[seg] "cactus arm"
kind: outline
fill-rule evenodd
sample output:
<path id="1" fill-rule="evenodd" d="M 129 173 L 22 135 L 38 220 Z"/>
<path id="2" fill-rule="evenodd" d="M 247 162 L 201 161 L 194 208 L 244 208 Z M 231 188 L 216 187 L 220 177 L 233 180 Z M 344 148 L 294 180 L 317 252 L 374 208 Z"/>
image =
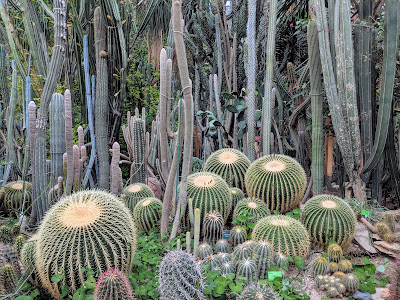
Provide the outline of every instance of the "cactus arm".
<path id="1" fill-rule="evenodd" d="M 65 169 L 65 175 L 66 179 L 65 186 L 65 194 L 70 195 L 72 191 L 73 183 L 73 145 L 72 122 L 72 110 L 71 95 L 69 90 L 66 90 L 64 95 L 65 119 L 65 142 L 67 157 L 67 165 Z"/>
<path id="2" fill-rule="evenodd" d="M 248 13 L 247 33 L 248 55 L 248 64 L 247 62 L 248 70 L 247 74 L 248 80 L 248 84 L 247 88 L 248 92 L 247 99 L 247 153 L 251 163 L 255 160 L 255 148 L 254 144 L 255 140 L 255 106 L 256 98 L 255 94 L 256 90 L 256 42 L 256 1 L 254 0 L 248 0 L 248 7 L 249 15 Z M 266 149 L 269 149 L 269 145 Z M 268 140 L 268 145 L 269 143 L 269 137 Z"/>
<path id="3" fill-rule="evenodd" d="M 50 142 L 51 164 L 51 171 L 52 175 L 56 178 L 63 175 L 63 161 L 62 157 L 64 153 L 65 149 L 65 137 L 64 104 L 64 99 L 61 94 L 55 93 L 57 94 L 53 94 L 52 99 L 50 103 L 50 118 L 49 122 L 50 128 Z"/>
<path id="4" fill-rule="evenodd" d="M 193 253 L 195 259 L 198 255 L 199 246 L 200 234 L 200 225 L 201 221 L 200 214 L 200 209 L 198 208 L 196 208 L 194 214 L 195 214 L 195 218 L 194 235 L 194 242 Z"/>
<path id="5" fill-rule="evenodd" d="M 223 70 L 222 63 L 222 51 L 221 34 L 219 24 L 219 16 L 217 13 L 214 18 L 214 22 L 216 37 L 215 36 L 217 48 L 217 60 L 218 80 L 218 87 L 214 94 L 219 94 L 221 93 L 222 81 L 222 68 Z M 216 98 L 216 101 L 219 101 L 219 98 Z M 221 116 L 222 115 L 218 116 L 221 117 Z M 218 8 L 218 3 L 217 6 Z"/>
<path id="6" fill-rule="evenodd" d="M 5 49 L 3 45 L 0 45 L 0 91 L 2 96 L 3 108 L 3 118 L 5 118 L 5 115 L 6 109 L 9 103 L 10 94 L 9 90 L 7 74 L 7 64 L 6 66 L 7 57 Z M 1 124 L 2 120 L 0 120 L 0 126 L 1 128 Z"/>
<path id="7" fill-rule="evenodd" d="M 98 155 L 99 165 L 99 188 L 105 189 L 109 189 L 110 166 L 108 148 L 108 116 L 109 112 L 108 89 L 107 54 L 106 49 L 106 26 L 102 21 L 101 7 L 96 7 L 94 15 L 95 50 L 96 52 L 96 94 L 95 117 L 96 146 Z"/>
<path id="8" fill-rule="evenodd" d="M 384 40 L 384 47 L 382 68 L 381 91 L 380 103 L 378 112 L 374 143 L 371 155 L 363 168 L 364 173 L 371 171 L 377 164 L 384 150 L 387 138 L 391 111 L 392 107 L 393 93 L 396 64 L 396 58 L 399 32 L 400 12 L 400 7 L 398 1 L 394 0 L 389 0 L 385 3 Z"/>
<path id="9" fill-rule="evenodd" d="M 167 92 L 167 54 L 164 48 L 160 51 L 160 85 L 159 106 L 160 126 L 159 130 L 160 150 L 160 166 L 163 178 L 167 178 L 168 176 L 169 165 L 168 162 L 168 150 L 167 123 L 167 103 L 168 99 Z"/>
<path id="10" fill-rule="evenodd" d="M 191 251 L 191 236 L 190 232 L 186 232 L 186 249 L 187 253 L 190 253 Z"/>

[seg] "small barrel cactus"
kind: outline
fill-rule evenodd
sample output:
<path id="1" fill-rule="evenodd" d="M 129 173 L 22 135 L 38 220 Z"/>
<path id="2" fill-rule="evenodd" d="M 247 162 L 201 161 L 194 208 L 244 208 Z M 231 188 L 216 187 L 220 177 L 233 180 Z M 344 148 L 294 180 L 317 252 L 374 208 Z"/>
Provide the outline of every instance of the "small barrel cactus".
<path id="1" fill-rule="evenodd" d="M 389 226 L 386 223 L 382 222 L 377 222 L 375 225 L 376 228 L 379 236 L 385 241 L 391 243 L 395 240 L 395 237 L 392 231 Z"/>
<path id="2" fill-rule="evenodd" d="M 254 260 L 250 259 L 243 259 L 238 263 L 237 268 L 236 278 L 243 277 L 247 278 L 247 284 L 249 284 L 254 281 L 256 280 L 256 264 Z"/>
<path id="3" fill-rule="evenodd" d="M 202 264 L 203 266 L 206 265 L 209 267 L 209 270 L 214 270 L 218 268 L 220 268 L 221 264 L 222 264 L 221 259 L 218 255 L 209 255 L 203 259 Z"/>
<path id="4" fill-rule="evenodd" d="M 15 222 L 11 228 L 11 235 L 15 237 L 20 234 L 21 226 L 21 225 L 18 221 L 16 224 Z"/>
<path id="5" fill-rule="evenodd" d="M 257 266 L 257 277 L 260 279 L 262 276 L 264 279 L 268 277 L 267 276 L 268 270 L 271 264 L 272 259 L 273 251 L 272 247 L 269 242 L 265 241 L 258 241 L 255 245 L 253 249 L 253 253 L 252 257 L 254 260 Z"/>
<path id="6" fill-rule="evenodd" d="M 244 242 L 243 245 L 250 249 L 252 252 L 256 244 L 256 242 L 252 240 L 248 240 Z"/>
<path id="7" fill-rule="evenodd" d="M 62 284 L 68 285 L 73 292 L 84 283 L 84 277 L 81 272 L 82 267 L 91 268 L 95 272 L 103 272 L 111 268 L 116 268 L 127 273 L 132 269 L 136 247 L 136 227 L 130 211 L 118 198 L 106 192 L 97 190 L 89 190 L 75 193 L 60 200 L 49 209 L 39 228 L 36 250 L 36 265 L 42 286 L 46 288 L 54 298 L 58 298 L 60 294 L 59 285 L 51 283 L 51 277 L 56 274 L 62 273 L 64 277 Z"/>
<path id="8" fill-rule="evenodd" d="M 94 295 L 94 300 L 134 300 L 133 292 L 129 281 L 127 277 L 120 271 L 116 269 L 110 269 L 105 272 L 101 274 L 96 284 Z"/>
<path id="9" fill-rule="evenodd" d="M 306 174 L 301 165 L 291 157 L 283 155 L 269 155 L 260 158 L 253 162 L 248 169 L 245 176 L 246 190 L 249 196 L 263 200 L 267 205 L 270 211 L 278 210 L 281 214 L 292 210 L 298 207 L 302 199 L 307 184 Z"/>
<path id="10" fill-rule="evenodd" d="M 298 221 L 288 216 L 282 215 L 272 215 L 259 220 L 256 224 L 253 231 L 252 239 L 256 241 L 263 240 L 269 241 L 272 245 L 275 252 L 280 252 L 288 256 L 300 256 L 305 257 L 308 255 L 310 248 L 310 242 L 308 233 L 305 227 Z"/>
<path id="11" fill-rule="evenodd" d="M 212 246 L 207 243 L 204 242 L 199 246 L 198 251 L 198 256 L 202 259 L 213 254 Z"/>
<path id="12" fill-rule="evenodd" d="M 336 262 L 336 263 L 340 261 L 342 256 L 343 256 L 343 251 L 341 247 L 337 244 L 332 244 L 327 248 L 329 262 Z"/>
<path id="13" fill-rule="evenodd" d="M 219 257 L 221 261 L 221 263 L 232 261 L 232 259 L 231 254 L 227 253 L 220 253 L 216 255 L 220 256 Z"/>
<path id="14" fill-rule="evenodd" d="M 336 287 L 334 286 L 330 286 L 332 287 L 329 287 L 327 292 L 328 296 L 333 298 L 339 295 L 339 293 Z"/>
<path id="15" fill-rule="evenodd" d="M 231 187 L 236 187 L 244 190 L 245 186 L 245 175 L 247 170 L 250 165 L 250 160 L 241 152 L 237 150 L 230 148 L 224 148 L 212 153 L 206 161 L 203 168 L 204 171 L 214 173 L 222 177 L 227 183 Z"/>
<path id="16" fill-rule="evenodd" d="M 338 293 L 342 295 L 347 292 L 345 291 L 347 290 L 345 285 L 342 283 L 338 283 L 336 286 Z"/>
<path id="17" fill-rule="evenodd" d="M 307 201 L 302 213 L 301 220 L 307 229 L 310 235 L 312 243 L 317 247 L 321 249 L 325 249 L 329 242 L 329 240 L 333 240 L 347 251 L 354 236 L 356 224 L 356 217 L 351 207 L 343 200 L 335 196 L 322 194 L 324 195 L 318 195 Z"/>
<path id="18" fill-rule="evenodd" d="M 318 275 L 325 275 L 328 269 L 328 262 L 325 258 L 321 257 L 319 257 L 313 260 L 311 268 L 313 277 L 315 277 Z"/>
<path id="19" fill-rule="evenodd" d="M 223 275 L 225 275 L 231 273 L 235 273 L 236 270 L 235 265 L 232 261 L 228 261 L 223 263 L 222 263 L 220 267 L 221 273 Z"/>
<path id="20" fill-rule="evenodd" d="M 228 241 L 225 239 L 221 239 L 216 242 L 216 250 L 217 252 L 228 253 L 229 245 Z"/>
<path id="21" fill-rule="evenodd" d="M 148 233 L 151 229 L 158 226 L 161 218 L 162 202 L 158 199 L 153 197 L 145 198 L 139 201 L 136 205 L 133 212 L 133 216 L 136 224 L 139 229 Z"/>
<path id="22" fill-rule="evenodd" d="M 39 276 L 36 269 L 35 262 L 35 258 L 36 248 L 38 236 L 39 235 L 35 234 L 26 241 L 23 246 L 20 253 L 21 262 L 27 273 L 27 274 L 31 274 L 30 278 L 29 279 L 32 284 L 36 284 L 39 277 Z"/>
<path id="23" fill-rule="evenodd" d="M 340 271 L 337 271 L 332 274 L 332 276 L 336 277 L 334 278 L 342 279 L 346 274 L 344 272 Z"/>
<path id="24" fill-rule="evenodd" d="M 359 280 L 354 274 L 350 273 L 348 274 L 346 274 L 342 279 L 342 281 L 348 291 L 353 293 L 357 291 L 359 287 Z"/>
<path id="25" fill-rule="evenodd" d="M 315 276 L 315 283 L 318 288 L 323 284 L 325 283 L 325 279 L 323 275 L 319 275 Z"/>
<path id="26" fill-rule="evenodd" d="M 6 244 L 8 244 L 12 242 L 11 228 L 9 226 L 5 225 L 1 225 L 0 228 L 0 242 Z"/>
<path id="27" fill-rule="evenodd" d="M 277 299 L 277 297 L 275 293 L 271 288 L 264 285 L 260 285 L 255 283 L 252 283 L 245 288 L 242 293 L 238 299 L 241 300 L 273 300 Z"/>
<path id="28" fill-rule="evenodd" d="M 22 235 L 18 235 L 15 239 L 15 247 L 17 251 L 18 255 L 19 254 L 23 246 L 25 241 L 25 237 Z"/>
<path id="29" fill-rule="evenodd" d="M 280 268 L 287 269 L 289 262 L 288 257 L 285 255 L 279 252 L 274 255 L 273 260 L 274 265 Z"/>
<path id="30" fill-rule="evenodd" d="M 339 260 L 338 267 L 339 271 L 346 273 L 347 273 L 351 272 L 353 268 L 352 264 L 350 260 L 341 260 L 340 262 Z"/>
<path id="31" fill-rule="evenodd" d="M 11 182 L 4 186 L 0 191 L 0 204 L 5 212 L 18 211 L 24 203 L 24 210 L 28 210 L 31 206 L 32 200 L 32 184 L 26 181 L 14 181 L 16 182 Z"/>
<path id="32" fill-rule="evenodd" d="M 233 252 L 232 254 L 232 258 L 233 260 L 236 264 L 240 262 L 241 260 L 251 258 L 252 254 L 252 253 L 251 249 L 247 247 L 243 244 L 240 244 L 235 247 Z"/>
<path id="33" fill-rule="evenodd" d="M 235 208 L 238 202 L 243 199 L 245 198 L 244 194 L 242 190 L 238 188 L 230 188 L 230 190 L 232 198 L 232 208 Z"/>
<path id="34" fill-rule="evenodd" d="M 0 282 L 1 285 L 4 289 L 6 293 L 13 293 L 19 278 L 14 269 L 14 265 L 7 263 L 1 267 Z"/>
<path id="35" fill-rule="evenodd" d="M 160 264 L 159 269 L 158 281 L 159 285 L 160 299 L 164 300 L 175 299 L 182 299 L 186 300 L 193 299 L 206 299 L 203 294 L 203 290 L 205 286 L 204 282 L 205 282 L 201 269 L 194 259 L 192 255 L 182 250 L 175 250 L 167 253 Z"/>
<path id="36" fill-rule="evenodd" d="M 230 240 L 234 246 L 235 246 L 242 243 L 246 241 L 247 236 L 247 232 L 246 231 L 243 227 L 239 226 L 236 226 L 232 228 L 230 232 Z"/>
<path id="37" fill-rule="evenodd" d="M 203 224 L 204 234 L 204 240 L 209 243 L 211 244 L 215 244 L 216 242 L 222 238 L 224 223 L 222 216 L 219 212 L 215 211 L 213 212 L 207 213 L 204 218 Z"/>
<path id="38" fill-rule="evenodd" d="M 337 263 L 335 262 L 330 262 L 329 265 L 329 271 L 333 273 L 337 272 L 339 269 L 339 267 Z"/>
<path id="39" fill-rule="evenodd" d="M 124 189 L 123 189 L 121 197 L 128 208 L 133 212 L 134 209 L 137 203 L 141 200 L 145 198 L 155 197 L 154 193 L 151 189 L 151 188 L 146 185 L 142 183 L 135 183 L 128 186 Z"/>
<path id="40" fill-rule="evenodd" d="M 398 217 L 398 215 L 396 212 L 390 211 L 386 211 L 384 214 L 383 218 L 383 222 L 387 225 L 392 232 L 396 231 L 395 230 L 395 225 L 397 221 Z"/>
<path id="41" fill-rule="evenodd" d="M 247 210 L 247 213 L 253 215 L 253 217 L 250 221 L 255 223 L 262 218 L 267 216 L 271 214 L 266 204 L 262 201 L 258 199 L 254 198 L 246 198 L 239 201 L 236 206 L 233 213 L 233 218 L 236 219 L 239 215 L 243 214 L 244 211 Z"/>

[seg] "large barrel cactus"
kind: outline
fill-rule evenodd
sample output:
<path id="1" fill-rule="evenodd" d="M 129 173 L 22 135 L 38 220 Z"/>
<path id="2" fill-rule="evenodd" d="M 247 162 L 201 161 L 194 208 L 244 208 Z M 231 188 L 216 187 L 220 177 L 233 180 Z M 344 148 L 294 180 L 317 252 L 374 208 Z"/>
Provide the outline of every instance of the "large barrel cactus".
<path id="1" fill-rule="evenodd" d="M 81 271 L 82 268 L 89 268 L 97 272 L 103 272 L 110 268 L 116 268 L 126 273 L 130 272 L 132 268 L 136 246 L 136 227 L 130 211 L 118 198 L 104 191 L 92 190 L 76 193 L 64 198 L 58 202 L 48 211 L 39 228 L 36 251 L 36 266 L 42 285 L 57 299 L 60 294 L 59 286 L 51 281 L 51 276 L 62 273 L 64 278 L 60 285 L 67 285 L 74 291 L 84 283 L 85 279 Z"/>
<path id="2" fill-rule="evenodd" d="M 253 231 L 252 239 L 256 241 L 264 240 L 270 242 L 273 247 L 275 252 L 279 252 L 288 256 L 301 256 L 305 258 L 308 254 L 310 249 L 310 239 L 306 228 L 298 221 L 288 216 L 282 215 L 272 215 L 259 220 L 256 224 Z"/>
<path id="3" fill-rule="evenodd" d="M 137 203 L 134 209 L 133 216 L 137 226 L 141 230 L 148 232 L 154 227 L 159 226 L 159 222 L 161 218 L 162 202 L 156 198 L 150 197 L 143 199 Z"/>
<path id="4" fill-rule="evenodd" d="M 122 197 L 127 207 L 133 212 L 133 211 L 135 207 L 138 202 L 145 198 L 154 197 L 155 197 L 154 192 L 146 185 L 142 183 L 135 183 L 126 187 L 122 192 L 121 198 Z"/>
<path id="5" fill-rule="evenodd" d="M 345 252 L 348 250 L 355 233 L 356 221 L 356 217 L 350 206 L 343 200 L 335 196 L 322 194 L 324 195 L 318 195 L 308 200 L 303 210 L 301 220 L 310 234 L 311 240 L 315 246 L 325 250 L 325 249 L 331 239 L 341 246 Z"/>
<path id="6" fill-rule="evenodd" d="M 188 186 L 187 189 L 187 197 L 192 198 L 193 208 L 200 208 L 201 220 L 203 220 L 206 214 L 213 211 L 218 211 L 222 216 L 225 223 L 231 210 L 231 195 L 229 187 L 225 181 L 219 176 L 215 174 L 207 172 L 199 172 L 188 176 L 187 181 Z M 185 217 L 188 218 L 188 212 Z"/>
<path id="7" fill-rule="evenodd" d="M 263 200 L 271 211 L 277 210 L 281 213 L 287 212 L 299 206 L 305 190 L 307 181 L 305 172 L 300 164 L 291 157 L 283 155 L 269 155 L 260 158 L 252 163 L 246 173 L 245 179 L 247 192 L 249 197 L 254 197 Z"/>
<path id="8" fill-rule="evenodd" d="M 250 221 L 255 223 L 262 218 L 267 216 L 271 214 L 266 204 L 262 201 L 258 199 L 254 198 L 245 198 L 238 202 L 234 210 L 233 217 L 235 219 L 240 215 L 244 213 L 245 209 L 249 215 L 253 215 L 253 217 Z"/>
<path id="9" fill-rule="evenodd" d="M 18 211 L 24 203 L 24 210 L 28 209 L 31 205 L 32 199 L 32 187 L 31 183 L 22 181 L 14 181 L 16 182 L 11 182 L 4 186 L 0 191 L 0 204 L 3 210 L 8 213 L 12 211 Z"/>
<path id="10" fill-rule="evenodd" d="M 244 190 L 245 186 L 245 174 L 250 164 L 250 160 L 241 152 L 237 150 L 230 148 L 225 148 L 217 151 L 211 154 L 211 155 L 207 160 L 204 165 L 203 170 L 207 172 L 211 172 L 217 174 L 223 178 L 227 182 L 230 187 L 236 187 Z"/>

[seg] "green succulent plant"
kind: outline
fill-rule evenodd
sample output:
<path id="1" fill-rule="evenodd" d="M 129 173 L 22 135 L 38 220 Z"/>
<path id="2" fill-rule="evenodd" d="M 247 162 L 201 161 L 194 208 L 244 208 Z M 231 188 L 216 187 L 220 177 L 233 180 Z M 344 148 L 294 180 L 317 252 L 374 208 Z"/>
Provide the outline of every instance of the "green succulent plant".
<path id="1" fill-rule="evenodd" d="M 321 257 L 317 257 L 319 258 L 314 259 L 311 266 L 312 273 L 313 277 L 315 277 L 319 275 L 325 275 L 327 272 L 329 266 L 328 262 L 325 258 Z"/>
<path id="2" fill-rule="evenodd" d="M 272 261 L 273 255 L 273 249 L 270 243 L 266 241 L 261 240 L 256 243 L 253 249 L 252 257 L 254 260 L 257 266 L 257 276 L 260 280 L 261 277 L 266 278 L 268 274 L 267 274 Z"/>
<path id="3" fill-rule="evenodd" d="M 39 277 L 36 267 L 35 262 L 36 249 L 38 236 L 39 235 L 35 234 L 26 241 L 23 246 L 20 252 L 20 256 L 22 264 L 27 273 L 27 274 L 31 274 L 29 278 L 29 280 L 32 284 L 36 285 Z"/>
<path id="4" fill-rule="evenodd" d="M 234 226 L 230 231 L 230 241 L 231 241 L 233 246 L 235 246 L 242 243 L 246 241 L 247 236 L 247 232 L 246 231 L 243 227 L 239 226 Z"/>
<path id="5" fill-rule="evenodd" d="M 343 251 L 341 246 L 337 244 L 331 244 L 330 246 L 329 244 L 328 250 L 327 248 L 329 262 L 333 262 L 338 263 L 343 255 Z"/>
<path id="6" fill-rule="evenodd" d="M 252 283 L 245 288 L 239 298 L 239 300 L 273 300 L 277 299 L 276 293 L 269 287 L 262 285 L 254 283 Z"/>
<path id="7" fill-rule="evenodd" d="M 198 256 L 202 259 L 203 259 L 213 254 L 212 246 L 205 242 L 204 242 L 199 246 L 198 251 Z"/>
<path id="8" fill-rule="evenodd" d="M 216 242 L 216 250 L 217 252 L 228 253 L 229 245 L 228 241 L 224 239 L 221 239 Z"/>
<path id="9" fill-rule="evenodd" d="M 357 291 L 359 287 L 359 280 L 354 274 L 350 273 L 348 274 L 346 274 L 342 279 L 342 281 L 348 291 L 353 293 Z"/>
<path id="10" fill-rule="evenodd" d="M 258 199 L 254 198 L 246 198 L 239 201 L 236 206 L 233 213 L 233 218 L 235 219 L 240 215 L 246 210 L 247 210 L 248 214 L 249 214 L 253 215 L 253 219 L 250 220 L 255 223 L 262 218 L 267 216 L 271 214 L 266 204 L 262 201 Z"/>
<path id="11" fill-rule="evenodd" d="M 253 162 L 248 169 L 245 177 L 247 196 L 263 200 L 267 205 L 270 211 L 276 210 L 282 213 L 288 212 L 298 207 L 302 199 L 306 186 L 307 181 L 305 172 L 299 163 L 291 157 L 283 155 L 269 155 L 260 158 Z"/>
<path id="12" fill-rule="evenodd" d="M 130 184 L 130 185 L 123 189 L 121 196 L 121 197 L 128 208 L 133 212 L 136 205 L 139 201 L 145 198 L 155 197 L 154 192 L 146 185 L 142 183 L 133 183 L 135 184 Z"/>
<path id="13" fill-rule="evenodd" d="M 310 239 L 306 228 L 298 221 L 288 216 L 282 215 L 270 215 L 258 221 L 255 226 L 252 235 L 252 239 L 256 241 L 265 240 L 271 243 L 275 252 L 279 252 L 288 256 L 300 256 L 304 258 L 307 256 L 310 250 Z"/>
<path id="14" fill-rule="evenodd" d="M 158 226 L 161 218 L 162 202 L 158 199 L 153 197 L 145 198 L 139 201 L 136 205 L 133 212 L 133 216 L 138 229 L 142 230 L 148 233 L 151 229 Z"/>
<path id="15" fill-rule="evenodd" d="M 241 260 L 251 258 L 252 254 L 252 252 L 250 248 L 245 246 L 244 244 L 240 244 L 235 247 L 233 252 L 232 254 L 232 258 L 234 263 L 238 264 Z"/>
<path id="16" fill-rule="evenodd" d="M 3 210 L 8 213 L 12 211 L 19 211 L 24 203 L 24 211 L 31 207 L 32 199 L 32 184 L 26 181 L 15 181 L 7 184 L 0 190 L 0 204 Z"/>
<path id="17" fill-rule="evenodd" d="M 211 244 L 215 244 L 218 240 L 222 239 L 223 229 L 224 225 L 224 221 L 221 214 L 219 212 L 215 211 L 206 214 L 203 221 L 204 236 L 204 240 L 209 243 Z"/>
<path id="18" fill-rule="evenodd" d="M 217 255 L 209 255 L 203 259 L 202 263 L 203 267 L 205 265 L 209 266 L 209 270 L 214 270 L 220 267 L 222 263 L 221 258 Z"/>
<path id="19" fill-rule="evenodd" d="M 242 190 L 238 188 L 230 188 L 232 199 L 232 208 L 235 208 L 238 202 L 243 199 L 245 198 L 244 194 Z"/>
<path id="20" fill-rule="evenodd" d="M 347 273 L 351 272 L 353 268 L 352 264 L 350 260 L 342 260 L 338 262 L 338 267 L 339 271 L 346 273 Z"/>
<path id="21" fill-rule="evenodd" d="M 247 281 L 247 285 L 256 280 L 256 264 L 254 260 L 250 259 L 242 259 L 244 260 L 240 260 L 237 266 L 237 269 L 236 278 L 243 277 L 245 277 Z"/>
<path id="22" fill-rule="evenodd" d="M 274 265 L 280 268 L 287 269 L 289 262 L 288 257 L 282 253 L 278 252 L 279 253 L 275 253 L 273 257 L 273 261 Z"/>
<path id="23" fill-rule="evenodd" d="M 225 275 L 231 273 L 235 273 L 236 270 L 235 265 L 232 261 L 226 261 L 228 262 L 223 262 L 220 267 L 221 273 L 223 275 Z"/>

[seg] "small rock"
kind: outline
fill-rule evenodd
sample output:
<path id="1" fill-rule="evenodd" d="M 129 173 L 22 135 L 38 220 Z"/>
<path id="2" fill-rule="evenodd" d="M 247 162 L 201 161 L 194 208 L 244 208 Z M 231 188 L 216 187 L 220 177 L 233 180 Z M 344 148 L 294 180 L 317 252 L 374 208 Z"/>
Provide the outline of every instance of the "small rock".
<path id="1" fill-rule="evenodd" d="M 371 300 L 373 299 L 370 293 L 366 292 L 363 292 L 359 290 L 355 292 L 352 297 L 357 300 Z"/>

